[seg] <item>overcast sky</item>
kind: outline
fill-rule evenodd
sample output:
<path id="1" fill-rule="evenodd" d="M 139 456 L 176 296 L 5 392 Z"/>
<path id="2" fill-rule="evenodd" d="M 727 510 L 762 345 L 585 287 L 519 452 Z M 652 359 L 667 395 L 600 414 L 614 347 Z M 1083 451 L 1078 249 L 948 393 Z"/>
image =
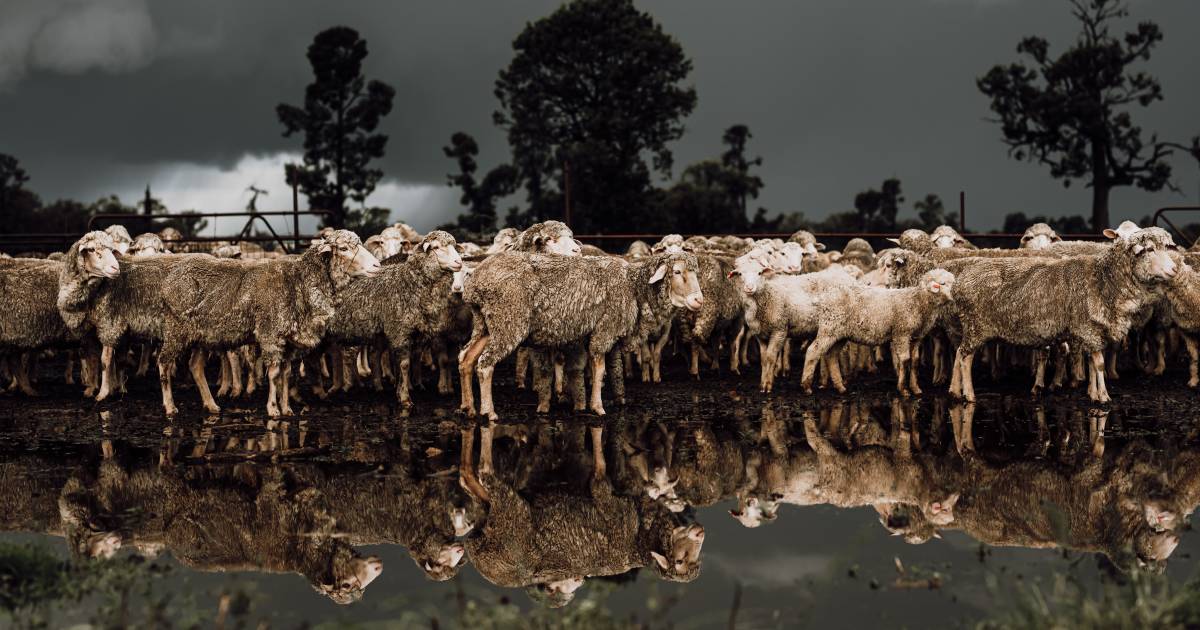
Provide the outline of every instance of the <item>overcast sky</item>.
<path id="1" fill-rule="evenodd" d="M 560 3 L 536 0 L 493 2 L 384 2 L 116 0 L 0 0 L 0 151 L 18 156 L 32 178 L 29 186 L 47 200 L 63 197 L 89 200 L 111 193 L 137 198 L 147 183 L 173 210 L 227 211 L 244 207 L 250 183 L 272 191 L 259 208 L 290 208 L 281 165 L 299 150 L 300 139 L 283 139 L 273 108 L 281 101 L 299 103 L 311 75 L 304 52 L 316 31 L 339 23 L 356 28 L 370 43 L 365 72 L 396 87 L 395 108 L 380 126 L 391 138 L 382 165 L 386 179 L 369 202 L 393 208 L 393 216 L 425 230 L 458 213 L 457 196 L 443 183 L 452 163 L 439 150 L 457 129 L 472 133 L 482 146 L 481 165 L 485 169 L 509 157 L 503 136 L 491 123 L 494 78 L 511 57 L 511 41 L 525 23 L 549 13 Z M 719 153 L 721 130 L 734 123 L 749 124 L 766 187 L 756 205 L 817 218 L 850 208 L 854 194 L 891 176 L 899 177 L 910 202 L 932 191 L 955 206 L 958 190 L 967 191 L 968 228 L 993 228 L 1006 213 L 1090 214 L 1090 191 L 1078 185 L 1066 190 L 1041 166 L 1009 160 L 974 80 L 996 63 L 1013 61 L 1020 36 L 1042 34 L 1060 52 L 1076 33 L 1065 0 L 829 0 L 730 2 L 715 0 L 641 0 L 638 5 L 655 15 L 692 58 L 699 105 L 687 122 L 687 135 L 674 146 L 677 169 Z M 1133 0 L 1133 20 L 1156 20 L 1166 37 L 1146 68 L 1161 79 L 1167 99 L 1135 114 L 1140 125 L 1181 142 L 1200 132 L 1199 2 L 1195 0 Z M 1175 177 L 1187 195 L 1118 189 L 1112 200 L 1113 222 L 1150 213 L 1159 206 L 1200 202 L 1200 167 L 1179 158 Z"/>

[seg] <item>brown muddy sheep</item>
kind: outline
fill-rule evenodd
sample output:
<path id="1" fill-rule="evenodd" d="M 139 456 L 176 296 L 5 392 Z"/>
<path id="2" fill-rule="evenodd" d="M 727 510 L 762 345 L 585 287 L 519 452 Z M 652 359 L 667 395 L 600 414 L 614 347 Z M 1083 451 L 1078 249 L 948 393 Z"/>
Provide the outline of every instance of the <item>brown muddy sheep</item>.
<path id="1" fill-rule="evenodd" d="M 1110 400 L 1105 384 L 1104 349 L 1108 343 L 1123 341 L 1139 311 L 1158 297 L 1156 286 L 1176 276 L 1178 267 L 1167 252 L 1176 247 L 1169 234 L 1160 228 L 1147 228 L 1116 240 L 1104 255 L 1071 257 L 1063 259 L 1017 258 L 977 259 L 956 274 L 955 303 L 962 329 L 950 391 L 970 401 L 976 400 L 971 372 L 975 353 L 988 341 L 996 339 L 1020 346 L 1037 348 L 1067 340 L 1077 344 L 1090 359 L 1088 397 L 1102 403 Z"/>
<path id="2" fill-rule="evenodd" d="M 164 307 L 159 367 L 165 409 L 168 414 L 177 413 L 170 386 L 176 360 L 191 348 L 231 350 L 252 342 L 258 346 L 269 377 L 267 412 L 271 417 L 290 413 L 288 377 L 291 358 L 300 358 L 320 344 L 335 312 L 338 296 L 355 277 L 375 275 L 381 268 L 377 260 L 363 248 L 358 237 L 348 230 L 335 230 L 322 237 L 301 256 L 248 262 L 195 257 L 175 266 L 162 281 L 159 295 Z M 220 411 L 208 388 L 202 353 L 193 353 L 190 368 L 206 410 L 212 413 Z"/>
<path id="3" fill-rule="evenodd" d="M 380 339 L 386 340 L 391 356 L 400 362 L 396 395 L 402 405 L 412 405 L 410 394 L 410 357 L 414 334 L 434 339 L 446 332 L 452 322 L 450 304 L 454 272 L 462 270 L 463 262 L 455 247 L 455 238 L 447 232 L 437 230 L 427 234 L 404 263 L 384 266 L 380 273 L 354 282 L 337 293 L 337 307 L 326 331 L 328 340 L 348 345 L 370 345 Z"/>
<path id="4" fill-rule="evenodd" d="M 612 257 L 582 257 L 512 252 L 492 256 L 480 263 L 463 293 L 464 301 L 472 306 L 474 317 L 472 340 L 459 357 L 464 411 L 473 412 L 471 384 L 474 370 L 479 373 L 481 415 L 497 418 L 492 402 L 491 383 L 493 367 L 523 343 L 547 349 L 583 346 L 590 355 L 593 380 L 589 406 L 596 414 L 605 414 L 601 398 L 606 356 L 618 341 L 624 340 L 630 350 L 638 341 L 640 310 L 647 304 L 656 312 L 674 307 L 700 308 L 704 300 L 696 276 L 698 266 L 693 254 L 662 254 L 631 263 Z M 575 407 L 582 408 L 583 400 L 578 400 Z"/>

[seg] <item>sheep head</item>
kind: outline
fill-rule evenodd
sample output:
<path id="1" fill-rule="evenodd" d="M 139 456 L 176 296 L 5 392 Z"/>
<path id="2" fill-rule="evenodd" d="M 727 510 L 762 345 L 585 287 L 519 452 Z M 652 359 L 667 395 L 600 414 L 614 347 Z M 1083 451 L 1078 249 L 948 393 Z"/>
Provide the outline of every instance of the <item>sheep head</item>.
<path id="1" fill-rule="evenodd" d="M 433 257 L 441 268 L 454 272 L 459 271 L 463 266 L 462 258 L 457 250 L 455 238 L 445 231 L 435 230 L 424 237 L 418 247 L 422 254 Z"/>
<path id="2" fill-rule="evenodd" d="M 955 276 L 947 270 L 938 268 L 925 273 L 922 278 L 921 285 L 924 289 L 946 301 L 953 300 L 952 288 L 955 282 Z"/>
<path id="3" fill-rule="evenodd" d="M 1035 223 L 1026 229 L 1021 238 L 1020 243 L 1020 248 L 1039 250 L 1044 249 L 1053 243 L 1062 241 L 1061 237 L 1047 223 Z"/>
<path id="4" fill-rule="evenodd" d="M 112 239 L 119 253 L 126 254 L 133 240 L 130 234 L 126 228 L 120 225 L 113 225 L 108 227 L 105 231 Z"/>
<path id="5" fill-rule="evenodd" d="M 135 258 L 144 258 L 167 252 L 160 236 L 153 233 L 144 233 L 135 238 L 128 250 L 128 254 Z"/>
<path id="6" fill-rule="evenodd" d="M 653 273 L 649 279 L 649 284 L 654 285 L 668 277 L 668 294 L 672 305 L 678 308 L 683 307 L 691 311 L 698 311 L 704 303 L 704 299 L 698 279 L 699 272 L 697 260 L 693 254 L 681 252 L 673 254 L 668 254 L 660 257 Z"/>
<path id="7" fill-rule="evenodd" d="M 362 276 L 373 276 L 381 270 L 380 262 L 364 247 L 356 234 L 348 230 L 331 230 L 320 235 L 313 246 L 319 254 L 327 257 L 335 269 L 351 277 Z"/>
<path id="8" fill-rule="evenodd" d="M 651 551 L 651 555 L 663 578 L 674 581 L 684 582 L 693 580 L 699 575 L 700 567 L 699 557 L 705 537 L 704 529 L 701 525 L 694 523 L 689 525 L 674 527 L 670 533 L 669 540 L 670 547 L 665 554 L 655 551 Z"/>
<path id="9" fill-rule="evenodd" d="M 935 248 L 948 248 L 965 246 L 967 242 L 955 229 L 947 225 L 941 225 L 934 229 L 930 237 Z"/>
<path id="10" fill-rule="evenodd" d="M 1115 249 L 1133 260 L 1132 272 L 1135 279 L 1143 283 L 1155 283 L 1170 280 L 1178 274 L 1179 267 L 1171 255 L 1171 251 L 1179 249 L 1169 234 L 1161 228 L 1153 227 L 1138 230 L 1125 236 L 1119 236 L 1113 243 Z"/>
<path id="11" fill-rule="evenodd" d="M 414 560 L 421 568 L 429 579 L 436 581 L 445 581 L 451 579 L 457 574 L 458 570 L 465 562 L 465 546 L 458 541 L 444 544 L 437 548 L 428 556 L 412 551 Z"/>
<path id="12" fill-rule="evenodd" d="M 85 272 L 87 276 L 95 278 L 116 278 L 120 272 L 120 268 L 114 252 L 119 250 L 109 234 L 101 231 L 94 231 L 86 234 L 72 246 L 75 258 L 71 263 Z"/>
<path id="13" fill-rule="evenodd" d="M 376 555 L 364 558 L 351 554 L 347 561 L 338 556 L 333 559 L 333 565 L 328 576 L 316 581 L 313 588 L 336 603 L 344 605 L 355 602 L 361 598 L 363 591 L 383 572 L 383 563 Z"/>
<path id="14" fill-rule="evenodd" d="M 384 229 L 378 236 L 382 255 L 376 255 L 380 259 L 384 259 L 403 252 L 408 241 L 403 231 L 397 227 L 393 226 Z"/>
<path id="15" fill-rule="evenodd" d="M 760 289 L 763 279 L 772 277 L 776 270 L 774 269 L 771 253 L 757 247 L 734 260 L 734 269 L 729 272 L 729 278 L 740 277 L 742 282 L 743 290 L 747 295 L 752 295 Z"/>
<path id="16" fill-rule="evenodd" d="M 524 251 L 551 253 L 569 256 L 581 256 L 581 245 L 573 238 L 573 233 L 567 225 L 561 222 L 552 220 L 536 224 L 522 232 L 517 239 L 517 250 Z"/>
<path id="17" fill-rule="evenodd" d="M 655 254 L 664 253 L 678 253 L 684 251 L 684 240 L 682 236 L 678 234 L 670 234 L 665 236 L 651 248 L 651 252 Z"/>

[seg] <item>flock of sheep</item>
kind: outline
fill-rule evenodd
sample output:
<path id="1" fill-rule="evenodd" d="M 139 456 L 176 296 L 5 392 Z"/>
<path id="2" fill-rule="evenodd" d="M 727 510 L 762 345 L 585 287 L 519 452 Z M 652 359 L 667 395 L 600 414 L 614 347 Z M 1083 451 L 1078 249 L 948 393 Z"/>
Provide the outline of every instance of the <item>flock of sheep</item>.
<path id="1" fill-rule="evenodd" d="M 1162 374 L 1168 352 L 1182 340 L 1191 360 L 1190 387 L 1199 384 L 1200 278 L 1188 263 L 1194 260 L 1163 229 L 1127 223 L 1105 233 L 1110 242 L 1063 241 L 1044 223 L 1029 227 L 1018 249 L 976 249 L 951 228 L 904 231 L 893 248 L 875 252 L 864 239 L 852 239 L 841 252 L 829 251 L 805 230 L 785 241 L 669 235 L 652 246 L 638 240 L 621 256 L 579 244 L 566 224 L 549 220 L 522 231 L 504 229 L 486 249 L 437 230 L 423 236 L 401 223 L 363 241 L 351 231 L 324 229 L 300 255 L 242 257 L 230 246 L 208 253 L 168 253 L 159 234 L 130 235 L 120 226 L 85 234 L 62 255 L 0 259 L 0 294 L 8 312 L 0 321 L 0 369 L 13 388 L 33 395 L 37 356 L 46 351 L 67 351 L 67 382 L 76 382 L 76 365 L 87 396 L 105 401 L 156 361 L 166 414 L 177 413 L 171 386 L 178 362 L 185 359 L 206 411 L 220 412 L 205 375 L 211 358 L 221 363 L 218 396 L 250 395 L 266 375 L 268 415 L 288 415 L 303 381 L 321 398 L 367 379 L 377 390 L 393 379 L 400 404 L 411 405 L 411 390 L 428 366 L 438 369 L 437 392 L 454 393 L 453 364 L 457 356 L 462 411 L 497 419 L 491 386 L 496 365 L 514 354 L 519 388 L 531 367 L 539 412 L 548 412 L 554 395 L 602 416 L 605 379 L 612 397 L 623 402 L 625 375 L 637 360 L 642 381 L 660 381 L 663 350 L 670 341 L 690 349 L 690 374 L 728 357 L 728 367 L 737 374 L 755 353 L 760 364 L 760 390 L 771 392 L 777 376 L 789 374 L 793 352 L 804 350 L 800 384 L 809 393 L 817 377 L 842 393 L 854 374 L 875 371 L 887 346 L 901 395 L 920 394 L 920 366 L 932 366 L 931 383 L 949 383 L 951 395 L 974 402 L 973 363 L 980 355 L 996 377 L 1019 370 L 1034 374 L 1034 391 L 1087 381 L 1091 400 L 1108 402 L 1107 380 L 1116 378 L 1117 359 L 1124 354 L 1148 373 Z"/>

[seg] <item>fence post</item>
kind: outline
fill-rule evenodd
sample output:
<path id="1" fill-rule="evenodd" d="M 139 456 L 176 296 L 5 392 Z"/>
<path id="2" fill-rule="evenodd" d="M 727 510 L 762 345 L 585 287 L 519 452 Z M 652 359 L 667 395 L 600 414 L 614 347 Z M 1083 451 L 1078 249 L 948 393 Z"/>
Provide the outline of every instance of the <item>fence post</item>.
<path id="1" fill-rule="evenodd" d="M 294 244 L 292 253 L 296 254 L 300 252 L 299 227 L 298 191 L 298 183 L 293 181 L 292 186 L 293 236 Z"/>
<path id="2" fill-rule="evenodd" d="M 966 233 L 965 222 L 965 191 L 960 191 L 959 200 L 959 232 Z"/>

